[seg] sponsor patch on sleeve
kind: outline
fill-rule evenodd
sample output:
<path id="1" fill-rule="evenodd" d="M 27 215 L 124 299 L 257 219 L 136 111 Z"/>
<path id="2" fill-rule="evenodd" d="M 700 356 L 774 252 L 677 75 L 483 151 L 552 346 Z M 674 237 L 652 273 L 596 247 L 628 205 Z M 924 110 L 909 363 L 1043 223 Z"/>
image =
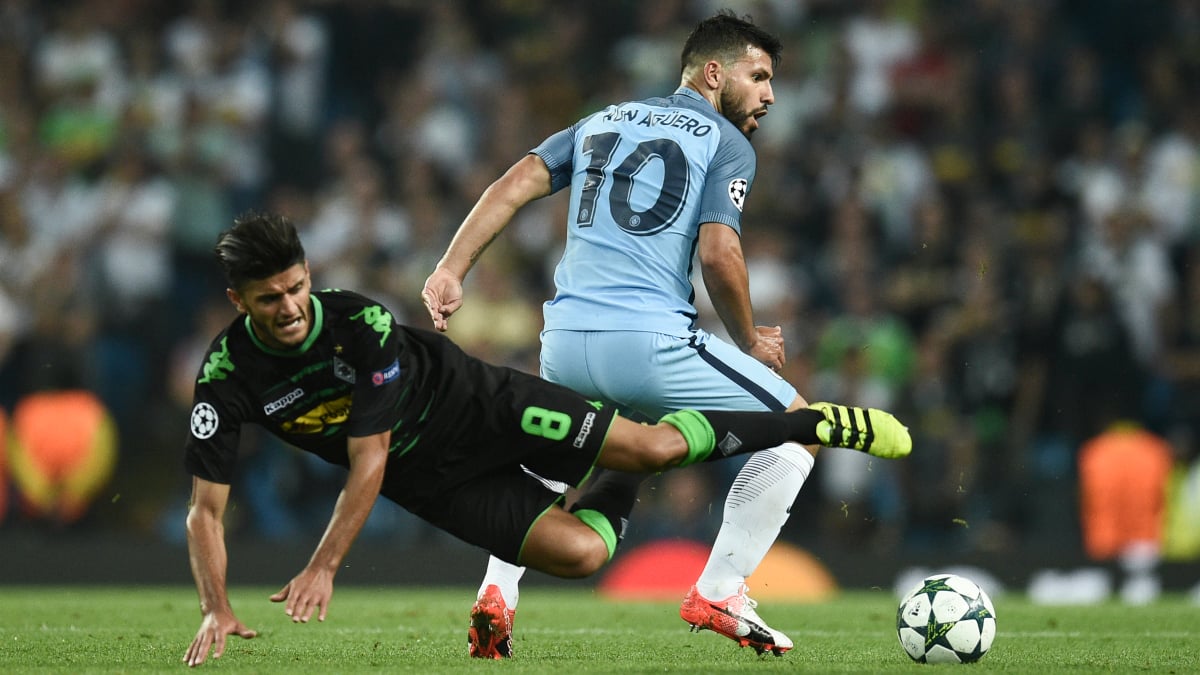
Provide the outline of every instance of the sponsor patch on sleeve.
<path id="1" fill-rule="evenodd" d="M 386 368 L 382 370 L 376 371 L 371 374 L 371 381 L 374 386 L 378 387 L 397 379 L 402 372 L 397 359 Z"/>

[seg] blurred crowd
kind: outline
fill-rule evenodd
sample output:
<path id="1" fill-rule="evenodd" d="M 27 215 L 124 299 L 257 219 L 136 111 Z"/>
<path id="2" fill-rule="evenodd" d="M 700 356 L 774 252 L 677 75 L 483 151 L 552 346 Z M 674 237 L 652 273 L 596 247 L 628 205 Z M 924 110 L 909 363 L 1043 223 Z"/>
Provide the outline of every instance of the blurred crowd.
<path id="1" fill-rule="evenodd" d="M 916 451 L 903 462 L 882 462 L 846 451 L 824 451 L 784 536 L 823 545 L 1011 551 L 1038 545 L 1080 548 L 1078 450 L 1117 420 L 1135 424 L 1167 441 L 1178 468 L 1195 461 L 1200 401 L 1200 3 L 1196 0 L 659 0 L 302 1 L 0 0 L 0 405 L 15 428 L 21 401 L 42 391 L 85 390 L 104 405 L 118 439 L 107 484 L 91 487 L 87 514 L 38 510 L 16 489 L 0 489 L 0 527 L 108 527 L 180 537 L 188 485 L 181 452 L 194 377 L 208 342 L 233 316 L 210 252 L 217 234 L 247 208 L 287 213 L 302 230 L 316 286 L 353 288 L 386 300 L 402 322 L 428 327 L 418 291 L 462 218 L 486 186 L 543 137 L 612 102 L 669 93 L 678 85 L 678 51 L 694 22 L 725 5 L 783 36 L 786 51 L 773 83 L 777 101 L 754 138 L 759 164 L 743 235 L 758 323 L 783 326 L 789 358 L 786 375 L 809 400 L 833 400 L 892 409 L 911 425 Z M 560 195 L 522 213 L 467 280 L 467 305 L 452 321 L 451 336 L 479 357 L 536 372 L 541 303 L 551 297 L 567 207 Z M 263 437 L 251 436 L 231 532 L 270 538 L 315 531 L 327 516 L 342 475 Z M 635 514 L 636 536 L 712 536 L 730 476 L 727 470 L 677 472 L 651 481 Z M 398 513 L 382 509 L 370 532 L 396 537 L 425 531 Z M 698 287 L 705 328 L 721 329 Z"/>

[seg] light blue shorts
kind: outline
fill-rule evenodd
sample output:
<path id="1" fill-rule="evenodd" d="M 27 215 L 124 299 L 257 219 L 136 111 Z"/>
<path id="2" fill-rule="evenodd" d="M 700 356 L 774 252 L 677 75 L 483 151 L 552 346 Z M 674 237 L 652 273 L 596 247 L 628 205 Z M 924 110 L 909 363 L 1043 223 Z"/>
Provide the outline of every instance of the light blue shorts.
<path id="1" fill-rule="evenodd" d="M 552 330 L 541 333 L 541 373 L 544 378 L 571 388 L 589 397 L 599 398 L 617 406 L 623 415 L 654 422 L 665 414 L 684 408 L 719 410 L 786 410 L 798 395 L 795 388 L 769 368 L 733 345 L 704 331 L 696 331 L 689 337 L 634 331 L 583 331 Z"/>

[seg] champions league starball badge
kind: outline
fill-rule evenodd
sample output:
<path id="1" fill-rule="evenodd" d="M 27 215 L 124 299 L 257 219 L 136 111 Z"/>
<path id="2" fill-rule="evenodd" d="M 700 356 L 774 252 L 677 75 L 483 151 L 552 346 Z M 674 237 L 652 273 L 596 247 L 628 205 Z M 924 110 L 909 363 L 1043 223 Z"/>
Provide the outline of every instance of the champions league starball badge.
<path id="1" fill-rule="evenodd" d="M 212 437 L 215 433 L 218 427 L 218 414 L 214 407 L 207 403 L 201 402 L 194 407 L 191 416 L 190 424 L 192 433 L 197 439 L 206 439 Z"/>

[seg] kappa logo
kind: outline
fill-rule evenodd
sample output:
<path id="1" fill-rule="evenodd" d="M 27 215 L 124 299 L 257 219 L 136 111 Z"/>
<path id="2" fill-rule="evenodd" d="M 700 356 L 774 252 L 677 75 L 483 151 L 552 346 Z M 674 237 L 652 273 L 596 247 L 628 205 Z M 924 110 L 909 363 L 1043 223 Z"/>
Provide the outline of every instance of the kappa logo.
<path id="1" fill-rule="evenodd" d="M 595 418 L 597 413 L 592 412 L 588 412 L 584 418 L 580 430 L 574 439 L 572 445 L 576 448 L 583 448 L 586 441 L 592 430 Z"/>
<path id="2" fill-rule="evenodd" d="M 217 431 L 219 424 L 219 418 L 217 412 L 213 406 L 204 402 L 200 402 L 194 407 L 191 414 L 190 425 L 192 433 L 197 439 L 203 440 L 212 437 Z"/>
<path id="3" fill-rule="evenodd" d="M 302 388 L 296 388 L 284 396 L 274 401 L 267 403 L 264 407 L 264 414 L 270 415 L 288 406 L 292 403 L 304 396 L 304 392 Z"/>
<path id="4" fill-rule="evenodd" d="M 364 307 L 362 310 L 350 317 L 351 320 L 361 319 L 376 332 L 380 334 L 380 346 L 383 346 L 391 332 L 391 328 L 393 324 L 393 316 L 381 306 L 376 305 L 374 306 Z"/>
<path id="5" fill-rule="evenodd" d="M 748 191 L 748 181 L 743 178 L 737 178 L 730 181 L 728 188 L 728 194 L 732 202 L 739 212 L 742 212 L 744 204 Z"/>
<path id="6" fill-rule="evenodd" d="M 197 382 L 202 384 L 217 380 L 225 380 L 235 369 L 228 346 L 228 336 L 220 340 L 220 351 L 211 352 L 208 360 L 203 366 L 202 375 Z"/>

